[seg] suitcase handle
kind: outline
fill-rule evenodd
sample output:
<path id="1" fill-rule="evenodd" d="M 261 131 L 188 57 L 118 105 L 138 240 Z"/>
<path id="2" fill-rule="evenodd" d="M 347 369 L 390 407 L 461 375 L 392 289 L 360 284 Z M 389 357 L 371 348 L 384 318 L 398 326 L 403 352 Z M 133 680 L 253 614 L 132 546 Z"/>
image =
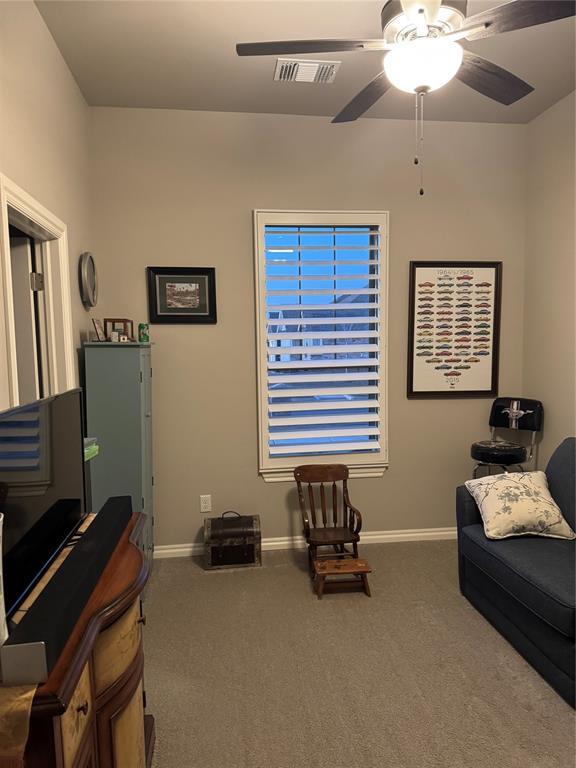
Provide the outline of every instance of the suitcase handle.
<path id="1" fill-rule="evenodd" d="M 221 517 L 223 518 L 227 515 L 232 514 L 238 516 L 236 517 L 241 517 L 241 515 L 234 511 L 230 510 L 223 513 L 222 513 Z"/>

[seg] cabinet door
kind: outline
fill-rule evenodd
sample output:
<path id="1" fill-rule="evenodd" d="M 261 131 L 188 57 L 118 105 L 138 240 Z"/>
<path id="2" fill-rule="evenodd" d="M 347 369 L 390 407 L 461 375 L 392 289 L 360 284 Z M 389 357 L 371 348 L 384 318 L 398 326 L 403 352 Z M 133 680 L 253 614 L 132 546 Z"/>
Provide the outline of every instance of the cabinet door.
<path id="1" fill-rule="evenodd" d="M 146 768 L 145 740 L 144 735 L 144 715 L 142 681 L 140 682 L 136 690 L 124 708 L 113 720 L 112 729 L 114 768 Z"/>
<path id="2" fill-rule="evenodd" d="M 87 741 L 86 741 L 84 746 L 78 755 L 74 764 L 74 768 L 100 768 L 97 760 L 97 756 L 95 742 L 92 733 Z"/>
<path id="3" fill-rule="evenodd" d="M 146 522 L 143 533 L 143 548 L 147 557 L 151 558 L 153 553 L 153 468 L 152 445 L 152 401 L 151 394 L 152 380 L 151 357 L 149 349 L 142 349 L 140 357 L 141 400 L 141 415 L 142 421 L 141 446 L 142 508 L 146 518 Z"/>
<path id="4" fill-rule="evenodd" d="M 141 415 L 140 348 L 115 344 L 100 347 L 86 346 L 85 353 L 87 428 L 89 435 L 97 437 L 100 444 L 100 454 L 90 463 L 91 475 L 93 511 L 97 513 L 110 496 L 131 495 L 133 511 L 141 511 L 142 502 L 141 451 Z"/>
<path id="5" fill-rule="evenodd" d="M 120 678 L 125 675 L 141 650 L 141 629 L 140 606 L 138 598 L 114 623 L 99 633 L 93 648 L 94 688 L 96 697 L 100 696 L 117 683 Z"/>
<path id="6" fill-rule="evenodd" d="M 146 768 L 146 756 L 144 722 L 144 711 L 142 678 L 140 669 L 140 676 L 134 682 L 130 681 L 117 693 L 106 704 L 97 714 L 98 748 L 100 765 L 104 768 Z"/>

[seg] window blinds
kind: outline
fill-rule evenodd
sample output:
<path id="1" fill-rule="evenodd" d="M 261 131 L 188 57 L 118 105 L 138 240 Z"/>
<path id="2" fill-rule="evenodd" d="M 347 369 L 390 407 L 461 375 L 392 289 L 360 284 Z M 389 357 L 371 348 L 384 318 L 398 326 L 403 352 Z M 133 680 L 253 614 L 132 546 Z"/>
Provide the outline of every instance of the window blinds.
<path id="1" fill-rule="evenodd" d="M 264 300 L 266 359 L 265 383 L 266 409 L 266 450 L 270 458 L 359 453 L 369 454 L 380 450 L 381 308 L 381 231 L 378 225 L 318 226 L 265 225 L 264 230 Z"/>

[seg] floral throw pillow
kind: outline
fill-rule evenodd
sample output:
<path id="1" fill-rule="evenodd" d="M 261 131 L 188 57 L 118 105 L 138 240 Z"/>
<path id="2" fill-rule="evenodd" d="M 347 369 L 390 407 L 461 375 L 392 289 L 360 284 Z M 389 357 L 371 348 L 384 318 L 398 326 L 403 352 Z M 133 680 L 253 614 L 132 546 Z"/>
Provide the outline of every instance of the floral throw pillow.
<path id="1" fill-rule="evenodd" d="M 532 535 L 556 538 L 575 539 L 576 535 L 562 515 L 561 511 L 550 494 L 545 473 L 540 471 L 492 475 L 468 481 L 464 484 L 475 500 L 483 520 L 485 535 L 491 539 L 503 539 L 511 536 Z"/>

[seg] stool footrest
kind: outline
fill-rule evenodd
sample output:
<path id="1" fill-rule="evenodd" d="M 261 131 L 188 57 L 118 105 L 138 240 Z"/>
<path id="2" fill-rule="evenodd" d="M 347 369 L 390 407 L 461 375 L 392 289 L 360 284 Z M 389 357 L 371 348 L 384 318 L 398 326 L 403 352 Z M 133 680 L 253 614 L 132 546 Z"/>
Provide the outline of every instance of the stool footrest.
<path id="1" fill-rule="evenodd" d="M 347 575 L 357 573 L 369 573 L 373 570 L 365 559 L 355 558 L 345 558 L 341 559 L 318 559 L 314 560 L 314 570 L 316 574 L 329 575 Z"/>
<path id="2" fill-rule="evenodd" d="M 372 572 L 372 569 L 366 560 L 357 558 L 342 560 L 333 559 L 327 560 L 314 560 L 313 564 L 316 577 L 315 583 L 317 598 L 321 599 L 326 587 L 332 592 L 354 590 L 361 586 L 367 596 L 371 596 L 368 580 L 368 574 Z M 328 576 L 340 576 L 353 577 L 335 579 L 325 582 Z"/>

